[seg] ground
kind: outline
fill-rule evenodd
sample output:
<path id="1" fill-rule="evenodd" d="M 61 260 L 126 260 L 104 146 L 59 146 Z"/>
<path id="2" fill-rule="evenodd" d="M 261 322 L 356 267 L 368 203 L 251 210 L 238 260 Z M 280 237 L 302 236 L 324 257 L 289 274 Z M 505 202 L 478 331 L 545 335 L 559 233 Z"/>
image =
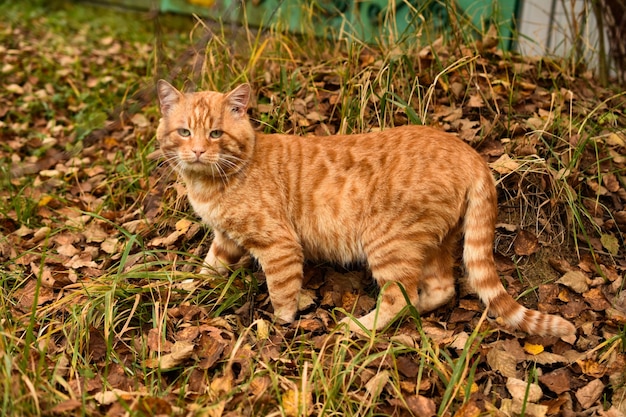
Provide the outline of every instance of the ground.
<path id="1" fill-rule="evenodd" d="M 626 101 L 619 85 L 600 86 L 587 66 L 575 58 L 523 57 L 497 49 L 494 34 L 486 33 L 479 39 L 399 39 L 374 45 L 279 32 L 275 27 L 260 31 L 200 22 L 189 16 L 163 16 L 59 2 L 0 4 L 0 92 L 0 295 L 0 399 L 4 415 L 226 415 L 389 415 L 406 416 L 550 415 L 623 416 L 626 412 L 626 311 L 624 231 L 626 227 Z M 241 267 L 226 278 L 199 276 L 198 271 L 211 239 L 210 228 L 200 224 L 188 206 L 184 188 L 169 165 L 160 159 L 154 135 L 159 116 L 153 85 L 160 76 L 179 86 L 224 90 L 247 80 L 257 94 L 249 113 L 260 130 L 307 134 L 368 131 L 408 123 L 428 124 L 456 133 L 485 156 L 498 180 L 499 216 L 495 246 L 498 270 L 507 289 L 525 305 L 568 318 L 577 326 L 576 340 L 529 336 L 505 330 L 461 284 L 455 301 L 421 318 L 412 310 L 384 331 L 367 337 L 353 337 L 335 324 L 348 311 L 358 315 L 375 307 L 377 291 L 363 268 L 307 264 L 301 319 L 288 327 L 274 322 L 261 270 Z"/>

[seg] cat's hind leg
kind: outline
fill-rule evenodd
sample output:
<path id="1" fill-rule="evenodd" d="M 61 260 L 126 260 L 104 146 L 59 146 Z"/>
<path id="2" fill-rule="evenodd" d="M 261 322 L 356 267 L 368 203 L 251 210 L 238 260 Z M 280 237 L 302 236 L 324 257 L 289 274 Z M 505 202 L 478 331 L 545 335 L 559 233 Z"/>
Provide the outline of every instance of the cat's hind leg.
<path id="1" fill-rule="evenodd" d="M 245 250 L 243 249 L 223 233 L 217 230 L 214 230 L 214 238 L 204 261 L 200 273 L 204 275 L 208 275 L 217 273 L 221 275 L 227 275 L 231 267 L 237 264 L 245 253 Z"/>
<path id="2" fill-rule="evenodd" d="M 417 310 L 421 313 L 432 311 L 445 304 L 453 298 L 455 293 L 455 287 L 453 271 L 453 264 L 454 260 L 452 252 L 458 240 L 456 234 L 453 233 L 446 237 L 440 246 L 433 248 L 425 260 L 419 285 L 419 300 L 416 306 Z"/>
<path id="3" fill-rule="evenodd" d="M 381 239 L 377 242 L 371 243 L 366 250 L 368 264 L 373 276 L 381 290 L 380 297 L 380 302 L 376 309 L 358 319 L 358 324 L 355 319 L 347 318 L 342 321 L 348 323 L 350 330 L 359 333 L 363 333 L 361 326 L 369 330 L 381 330 L 396 318 L 409 303 L 417 307 L 419 303 L 419 296 L 418 291 L 422 267 L 424 263 L 424 254 L 428 252 L 428 246 L 420 242 L 410 241 L 399 239 Z"/>

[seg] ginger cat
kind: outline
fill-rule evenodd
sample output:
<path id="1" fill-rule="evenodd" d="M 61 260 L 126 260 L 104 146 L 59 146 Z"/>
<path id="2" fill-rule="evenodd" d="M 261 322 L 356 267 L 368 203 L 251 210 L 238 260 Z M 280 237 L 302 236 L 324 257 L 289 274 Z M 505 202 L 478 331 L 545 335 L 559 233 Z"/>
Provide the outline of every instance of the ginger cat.
<path id="1" fill-rule="evenodd" d="M 470 285 L 493 314 L 500 316 L 507 325 L 530 334 L 564 336 L 575 334 L 575 327 L 563 318 L 527 309 L 516 302 L 505 290 L 497 274 L 492 251 L 497 205 L 495 183 L 489 168 L 476 151 L 453 135 L 425 126 L 406 126 L 373 133 L 322 137 L 305 137 L 255 132 L 247 115 L 251 89 L 246 83 L 225 94 L 210 91 L 183 94 L 162 79 L 156 84 L 162 115 L 157 131 L 157 137 L 162 151 L 184 180 L 190 201 L 197 214 L 214 229 L 214 239 L 204 263 L 208 267 L 221 273 L 249 252 L 264 270 L 275 315 L 285 322 L 292 322 L 296 315 L 305 259 L 327 260 L 342 263 L 365 262 L 383 292 L 379 312 L 373 311 L 358 320 L 366 329 L 382 329 L 407 305 L 400 284 L 413 304 L 421 313 L 433 310 L 449 301 L 454 296 L 453 251 L 461 232 L 464 236 L 463 258 Z M 351 330 L 360 331 L 358 323 L 348 320 Z"/>

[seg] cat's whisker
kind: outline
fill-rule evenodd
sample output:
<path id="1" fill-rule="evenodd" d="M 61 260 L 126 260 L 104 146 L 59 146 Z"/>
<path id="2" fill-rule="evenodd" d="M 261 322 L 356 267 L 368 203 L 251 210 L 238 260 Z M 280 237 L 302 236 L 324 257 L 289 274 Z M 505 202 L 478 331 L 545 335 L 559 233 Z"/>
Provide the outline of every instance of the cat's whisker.
<path id="1" fill-rule="evenodd" d="M 227 177 L 226 173 L 223 168 L 219 163 L 219 161 L 214 165 L 217 170 L 219 176 L 225 188 L 227 185 Z"/>

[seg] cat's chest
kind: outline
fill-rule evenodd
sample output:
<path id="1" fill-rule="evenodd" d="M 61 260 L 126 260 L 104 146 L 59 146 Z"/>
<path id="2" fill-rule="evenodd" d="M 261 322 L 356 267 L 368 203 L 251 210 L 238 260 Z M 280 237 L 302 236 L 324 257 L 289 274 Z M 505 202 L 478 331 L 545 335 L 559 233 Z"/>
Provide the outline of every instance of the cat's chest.
<path id="1" fill-rule="evenodd" d="M 187 192 L 189 201 L 197 215 L 201 217 L 203 221 L 211 225 L 216 225 L 221 217 L 219 200 L 216 196 L 215 193 L 199 184 L 187 183 Z"/>

